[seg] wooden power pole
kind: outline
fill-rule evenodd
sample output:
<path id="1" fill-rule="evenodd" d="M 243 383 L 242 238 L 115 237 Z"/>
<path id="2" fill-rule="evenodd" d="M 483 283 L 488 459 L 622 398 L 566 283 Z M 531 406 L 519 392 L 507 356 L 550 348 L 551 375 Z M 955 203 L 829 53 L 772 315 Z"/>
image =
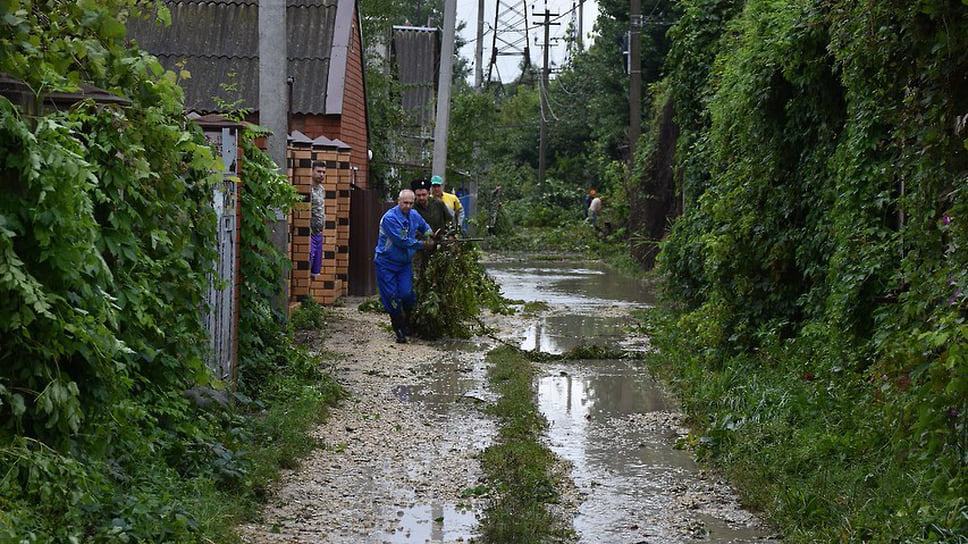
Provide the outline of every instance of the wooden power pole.
<path id="1" fill-rule="evenodd" d="M 578 20 L 577 39 L 578 47 L 579 51 L 583 51 L 584 47 L 583 36 L 584 28 L 583 5 L 585 0 L 579 0 L 578 5 Z"/>
<path id="2" fill-rule="evenodd" d="M 484 20 L 484 0 L 478 0 L 477 31 L 476 35 L 477 37 L 475 47 L 475 89 L 481 92 L 483 84 L 483 68 L 482 64 L 483 58 L 483 42 Z"/>
<path id="3" fill-rule="evenodd" d="M 538 183 L 539 188 L 542 188 L 545 180 L 546 164 L 547 128 L 548 111 L 547 98 L 550 71 L 549 66 L 550 36 L 550 27 L 561 23 L 552 23 L 550 18 L 560 16 L 556 13 L 550 13 L 546 6 L 544 13 L 534 13 L 535 17 L 544 17 L 543 22 L 537 22 L 535 23 L 544 27 L 544 39 L 543 64 L 540 91 L 540 98 L 541 114 L 539 134 L 539 160 Z"/>

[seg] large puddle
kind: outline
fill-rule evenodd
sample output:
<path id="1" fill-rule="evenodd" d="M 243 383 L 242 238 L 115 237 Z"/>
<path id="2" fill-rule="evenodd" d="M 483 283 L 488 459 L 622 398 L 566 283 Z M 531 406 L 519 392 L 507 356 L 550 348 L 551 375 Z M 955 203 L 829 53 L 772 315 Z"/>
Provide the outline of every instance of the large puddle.
<path id="1" fill-rule="evenodd" d="M 535 301 L 567 305 L 580 313 L 604 306 L 649 306 L 655 302 L 655 295 L 646 282 L 621 275 L 600 262 L 556 261 L 542 261 L 522 259 L 509 259 L 498 262 L 490 262 L 486 264 L 488 272 L 501 286 L 504 296 L 512 300 Z"/>
<path id="2" fill-rule="evenodd" d="M 630 361 L 607 360 L 599 361 L 571 361 L 541 366 L 537 386 L 539 407 L 550 423 L 549 438 L 552 450 L 572 464 L 572 477 L 583 499 L 573 524 L 583 543 L 661 543 L 684 542 L 743 543 L 774 542 L 751 514 L 739 508 L 727 485 L 701 470 L 688 452 L 674 449 L 675 435 L 681 433 L 679 413 L 645 369 Z M 647 284 L 618 274 L 601 264 L 513 260 L 488 264 L 488 270 L 499 283 L 506 297 L 515 300 L 548 302 L 554 309 L 547 315 L 535 318 L 518 337 L 521 347 L 557 354 L 583 343 L 614 347 L 635 348 L 626 337 L 624 313 L 629 309 L 651 306 L 655 298 Z"/>
<path id="3" fill-rule="evenodd" d="M 511 260 L 487 263 L 488 273 L 500 284 L 504 296 L 512 300 L 527 302 L 544 302 L 555 308 L 554 312 L 535 319 L 521 332 L 521 348 L 528 350 L 536 349 L 549 353 L 562 353 L 583 343 L 636 349 L 625 341 L 627 320 L 624 316 L 628 309 L 650 307 L 655 301 L 655 296 L 648 283 L 618 273 L 599 262 Z"/>

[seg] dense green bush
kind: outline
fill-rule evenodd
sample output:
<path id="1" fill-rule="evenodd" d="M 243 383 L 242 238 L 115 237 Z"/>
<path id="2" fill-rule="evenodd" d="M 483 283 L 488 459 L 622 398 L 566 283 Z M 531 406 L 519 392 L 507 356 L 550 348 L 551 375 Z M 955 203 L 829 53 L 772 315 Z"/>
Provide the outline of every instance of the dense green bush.
<path id="1" fill-rule="evenodd" d="M 288 257 L 278 252 L 271 241 L 271 231 L 276 219 L 276 211 L 288 212 L 296 197 L 294 188 L 278 170 L 271 158 L 256 147 L 255 141 L 261 134 L 261 130 L 251 126 L 242 133 L 242 178 L 244 182 L 240 196 L 242 216 L 240 238 L 246 241 L 245 251 L 240 251 L 239 334 L 239 353 L 237 387 L 244 393 L 257 397 L 268 376 L 279 371 L 294 356 L 291 339 L 280 305 L 281 289 L 279 280 L 289 269 Z"/>
<path id="2" fill-rule="evenodd" d="M 204 299 L 214 258 L 215 224 L 211 192 L 221 181 L 220 164 L 198 128 L 185 118 L 175 74 L 164 72 L 157 60 L 125 43 L 123 21 L 140 12 L 134 1 L 71 2 L 30 0 L 0 3 L 0 71 L 24 82 L 40 98 L 53 91 L 75 91 L 81 83 L 101 87 L 130 100 L 130 106 L 103 106 L 86 99 L 65 110 L 45 110 L 29 115 L 0 97 L 0 306 L 4 311 L 0 334 L 0 541 L 64 542 L 191 541 L 220 521 L 202 514 L 206 497 L 249 486 L 244 424 L 206 365 L 208 341 L 203 321 Z M 249 300 L 243 296 L 243 325 Z"/>
<path id="3" fill-rule="evenodd" d="M 467 338 L 480 326 L 479 316 L 482 310 L 488 309 L 494 312 L 508 312 L 506 301 L 501 295 L 499 288 L 480 263 L 480 251 L 471 244 L 452 241 L 443 241 L 428 257 L 415 282 L 415 290 L 418 300 L 413 317 L 414 330 L 421 337 L 431 339 L 443 337 Z"/>
<path id="4" fill-rule="evenodd" d="M 739 463 L 780 463 L 771 509 L 800 540 L 948 539 L 968 532 L 965 413 L 968 408 L 967 299 L 962 290 L 968 278 L 965 188 L 968 184 L 965 119 L 968 106 L 964 75 L 968 70 L 968 7 L 963 2 L 939 0 L 858 3 L 805 0 L 683 0 L 683 18 L 672 32 L 670 79 L 681 134 L 677 149 L 678 176 L 686 207 L 659 255 L 669 297 L 683 312 L 656 331 L 658 336 L 679 341 L 664 343 L 695 414 L 708 414 L 706 435 L 716 454 Z M 795 466 L 752 447 L 759 443 L 803 454 Z M 811 479 L 826 477 L 803 467 L 825 463 L 836 460 L 825 486 L 809 489 Z M 819 496 L 836 487 L 870 501 Z M 866 478 L 845 468 L 854 463 L 879 472 Z M 823 527 L 838 518 L 844 525 Z"/>

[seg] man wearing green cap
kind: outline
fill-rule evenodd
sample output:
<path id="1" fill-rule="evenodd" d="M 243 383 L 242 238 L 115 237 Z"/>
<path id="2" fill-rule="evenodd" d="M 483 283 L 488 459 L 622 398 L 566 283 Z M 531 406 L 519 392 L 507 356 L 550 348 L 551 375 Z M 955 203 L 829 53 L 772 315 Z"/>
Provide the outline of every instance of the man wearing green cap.
<path id="1" fill-rule="evenodd" d="M 431 184 L 431 196 L 442 201 L 447 207 L 454 221 L 455 227 L 462 227 L 464 220 L 463 209 L 459 199 L 455 194 L 444 192 L 444 183 L 442 177 L 438 175 L 433 175 L 430 180 Z"/>

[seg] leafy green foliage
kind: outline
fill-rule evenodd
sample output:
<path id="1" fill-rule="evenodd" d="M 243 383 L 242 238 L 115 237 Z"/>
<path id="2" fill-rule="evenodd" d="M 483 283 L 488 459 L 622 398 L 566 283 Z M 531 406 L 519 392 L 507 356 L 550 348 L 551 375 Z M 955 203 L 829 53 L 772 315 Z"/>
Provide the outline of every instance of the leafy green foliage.
<path id="1" fill-rule="evenodd" d="M 293 313 L 290 322 L 294 330 L 317 330 L 324 326 L 329 317 L 329 313 L 326 308 L 321 305 L 313 299 L 306 299 Z"/>
<path id="2" fill-rule="evenodd" d="M 856 3 L 803 0 L 683 0 L 683 18 L 671 32 L 669 84 L 680 129 L 676 160 L 685 209 L 660 255 L 668 295 L 684 311 L 655 332 L 675 364 L 680 386 L 707 430 L 700 445 L 748 473 L 796 540 L 945 540 L 966 532 L 965 415 L 968 405 L 964 282 L 968 266 L 964 194 L 968 173 L 965 132 L 960 119 L 968 109 L 968 99 L 955 82 L 967 71 L 966 4 L 946 1 Z M 774 444 L 790 458 L 773 457 L 753 450 L 760 443 Z M 834 518 L 850 525 L 831 527 Z M 767 477 L 754 477 L 765 466 Z"/>
<path id="3" fill-rule="evenodd" d="M 382 305 L 378 297 L 372 297 L 363 301 L 359 304 L 357 308 L 359 312 L 380 313 L 385 313 L 385 310 Z"/>
<path id="4" fill-rule="evenodd" d="M 0 71 L 22 81 L 40 98 L 50 91 L 74 91 L 77 84 L 94 84 L 131 100 L 130 107 L 106 106 L 87 100 L 63 111 L 26 105 L 26 113 L 0 97 L 0 305 L 5 313 L 0 333 L 0 541 L 63 542 L 189 542 L 203 536 L 226 542 L 230 516 L 243 515 L 252 495 L 279 467 L 270 459 L 249 455 L 265 439 L 242 414 L 262 407 L 241 395 L 226 395 L 206 366 L 208 340 L 202 319 L 214 254 L 215 228 L 212 191 L 221 182 L 220 165 L 198 128 L 184 118 L 176 74 L 164 73 L 156 59 L 125 44 L 123 22 L 150 4 L 124 0 L 73 2 L 0 1 Z M 290 337 L 270 305 L 284 260 L 272 253 L 267 236 L 273 208 L 286 209 L 293 191 L 253 146 L 249 137 L 243 171 L 249 182 L 242 191 L 243 238 L 252 250 L 241 252 L 243 283 L 241 298 L 240 372 L 246 385 L 254 383 L 288 415 L 284 427 L 293 434 L 279 444 L 305 443 L 304 427 L 338 396 L 338 387 L 321 376 L 319 360 L 286 347 Z M 253 382 L 260 360 L 271 360 L 278 370 L 284 357 L 287 364 L 269 380 Z M 304 415 L 286 404 L 291 398 L 316 414 Z M 150 10 L 164 21 L 166 9 Z"/>
<path id="5" fill-rule="evenodd" d="M 415 332 L 421 337 L 431 339 L 443 337 L 469 337 L 474 330 L 471 326 L 479 324 L 477 317 L 483 309 L 499 312 L 510 311 L 496 283 L 480 265 L 480 251 L 470 244 L 444 241 L 429 256 L 415 285 L 418 302 L 412 318 Z"/>
<path id="6" fill-rule="evenodd" d="M 547 178 L 543 186 L 537 188 L 537 179 L 528 177 L 520 184 L 516 184 L 503 196 L 507 199 L 505 207 L 511 221 L 517 226 L 526 227 L 544 227 L 557 226 L 567 222 L 575 222 L 583 219 L 583 194 L 581 190 L 567 185 L 560 180 L 553 178 Z"/>
<path id="7" fill-rule="evenodd" d="M 6 317 L 0 327 L 3 363 L 0 369 L 0 442 L 7 444 L 0 454 L 4 540 L 30 534 L 39 541 L 66 541 L 74 538 L 154 540 L 184 539 L 199 528 L 181 503 L 162 500 L 151 492 L 185 476 L 219 474 L 217 447 L 227 451 L 235 446 L 219 437 L 224 422 L 219 417 L 196 413 L 181 391 L 210 382 L 201 308 L 213 257 L 214 221 L 210 192 L 219 179 L 217 162 L 199 131 L 183 119 L 178 91 L 154 59 L 125 45 L 123 22 L 134 4 L 121 2 L 5 2 L 1 27 L 0 69 L 40 93 L 70 89 L 81 82 L 101 86 L 131 99 L 131 106 L 121 109 L 82 102 L 65 111 L 46 111 L 28 118 L 5 99 L 0 99 L 0 166 L 3 196 L 0 200 L 0 301 Z M 182 457 L 188 444 L 210 453 Z"/>
<path id="8" fill-rule="evenodd" d="M 278 372 L 295 356 L 285 322 L 285 317 L 279 309 L 281 293 L 279 277 L 283 277 L 289 265 L 287 256 L 280 254 L 271 241 L 271 229 L 276 220 L 276 211 L 288 212 L 296 198 L 294 189 L 283 176 L 278 174 L 278 168 L 268 155 L 255 146 L 255 140 L 262 134 L 258 128 L 251 127 L 242 134 L 242 178 L 244 182 L 240 197 L 242 218 L 240 238 L 246 241 L 246 250 L 240 252 L 239 335 L 239 356 L 237 386 L 244 393 L 257 397 L 268 376 Z"/>

